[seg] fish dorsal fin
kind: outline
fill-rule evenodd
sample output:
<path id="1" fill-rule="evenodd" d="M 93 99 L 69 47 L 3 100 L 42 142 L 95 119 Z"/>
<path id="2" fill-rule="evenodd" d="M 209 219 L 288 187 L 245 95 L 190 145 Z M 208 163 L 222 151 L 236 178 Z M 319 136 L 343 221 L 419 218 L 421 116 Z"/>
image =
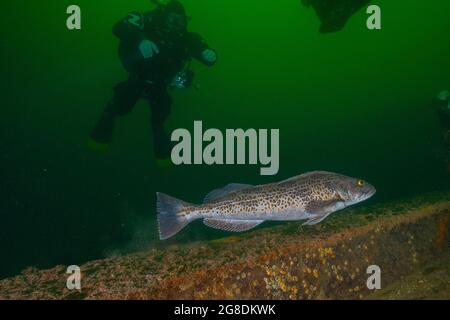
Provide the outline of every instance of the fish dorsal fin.
<path id="1" fill-rule="evenodd" d="M 202 220 L 206 226 L 213 228 L 231 232 L 241 232 L 249 230 L 261 224 L 265 220 L 234 220 L 216 219 L 212 219 L 206 218 Z"/>
<path id="2" fill-rule="evenodd" d="M 204 203 L 208 203 L 213 202 L 225 197 L 231 193 L 235 192 L 235 191 L 247 189 L 253 187 L 253 185 L 245 184 L 231 183 L 222 188 L 218 189 L 216 189 L 207 194 L 204 199 Z"/>

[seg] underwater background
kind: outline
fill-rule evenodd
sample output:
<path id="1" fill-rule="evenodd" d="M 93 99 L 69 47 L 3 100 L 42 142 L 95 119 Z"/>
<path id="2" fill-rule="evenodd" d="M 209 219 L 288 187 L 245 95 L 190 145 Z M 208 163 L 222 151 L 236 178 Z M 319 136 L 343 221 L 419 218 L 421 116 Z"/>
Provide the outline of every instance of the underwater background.
<path id="1" fill-rule="evenodd" d="M 277 176 L 259 176 L 259 166 L 184 166 L 161 169 L 155 164 L 149 123 L 150 109 L 143 99 L 128 117 L 118 119 L 113 143 L 107 152 L 99 153 L 88 148 L 86 143 L 89 133 L 112 94 L 113 85 L 127 78 L 117 56 L 118 41 L 111 32 L 112 25 L 132 11 L 146 11 L 152 7 L 147 0 L 124 1 L 88 0 L 35 2 L 19 0 L 1 3 L 0 25 L 2 32 L 1 54 L 0 183 L 0 249 L 2 253 L 0 278 L 16 274 L 29 265 L 44 268 L 59 264 L 78 264 L 85 261 L 142 249 L 216 238 L 224 234 L 194 223 L 168 242 L 158 241 L 155 191 L 164 192 L 187 201 L 199 203 L 210 190 L 232 182 L 259 184 L 273 182 L 312 170 L 328 170 L 366 179 L 377 188 L 377 195 L 366 203 L 380 202 L 432 191 L 450 189 L 450 178 L 438 156 L 441 148 L 439 121 L 429 102 L 436 93 L 450 87 L 450 44 L 448 40 L 450 1 L 436 0 L 431 3 L 404 1 L 373 1 L 382 8 L 382 31 L 369 31 L 366 27 L 367 14 L 362 10 L 352 17 L 341 32 L 321 35 L 318 31 L 320 22 L 313 10 L 302 6 L 298 0 L 225 1 L 187 0 L 182 1 L 191 17 L 190 30 L 200 33 L 219 54 L 219 62 L 212 69 L 193 62 L 198 90 L 174 91 L 172 113 L 166 127 L 171 131 L 181 127 L 192 130 L 194 120 L 202 120 L 205 128 L 280 128 L 280 170 Z M 80 5 L 82 12 L 82 31 L 69 31 L 66 27 L 66 8 L 72 4 Z"/>

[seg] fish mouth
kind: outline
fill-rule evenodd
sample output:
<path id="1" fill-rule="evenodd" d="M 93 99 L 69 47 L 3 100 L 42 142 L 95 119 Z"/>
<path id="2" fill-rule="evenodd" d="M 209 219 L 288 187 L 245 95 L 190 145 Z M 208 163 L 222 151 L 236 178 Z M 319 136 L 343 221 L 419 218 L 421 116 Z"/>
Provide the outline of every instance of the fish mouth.
<path id="1" fill-rule="evenodd" d="M 376 190 L 377 189 L 373 188 L 368 191 L 361 197 L 361 201 L 364 201 L 370 198 L 374 195 L 375 195 L 376 191 Z"/>
<path id="2" fill-rule="evenodd" d="M 350 201 L 347 201 L 346 204 L 348 206 L 354 205 L 365 201 L 370 198 L 376 193 L 376 189 L 375 188 L 371 188 L 371 189 L 364 193 L 363 193 L 358 197 L 354 200 Z"/>

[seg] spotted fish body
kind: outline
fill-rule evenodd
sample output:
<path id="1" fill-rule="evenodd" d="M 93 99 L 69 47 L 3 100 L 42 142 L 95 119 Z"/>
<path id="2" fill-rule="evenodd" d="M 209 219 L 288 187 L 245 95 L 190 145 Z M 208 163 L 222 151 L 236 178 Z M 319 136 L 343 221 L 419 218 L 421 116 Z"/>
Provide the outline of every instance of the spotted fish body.
<path id="1" fill-rule="evenodd" d="M 312 225 L 320 222 L 332 213 L 370 198 L 375 192 L 375 188 L 365 181 L 330 172 L 316 171 L 297 176 L 277 183 L 256 186 L 241 184 L 231 184 L 221 189 L 215 190 L 206 196 L 204 204 L 200 205 L 190 204 L 161 193 L 157 193 L 158 202 L 157 203 L 159 230 L 161 240 L 167 239 L 176 234 L 189 223 L 200 218 L 207 226 L 218 229 L 235 232 L 247 231 L 266 221 L 288 221 L 307 220 L 305 224 Z"/>

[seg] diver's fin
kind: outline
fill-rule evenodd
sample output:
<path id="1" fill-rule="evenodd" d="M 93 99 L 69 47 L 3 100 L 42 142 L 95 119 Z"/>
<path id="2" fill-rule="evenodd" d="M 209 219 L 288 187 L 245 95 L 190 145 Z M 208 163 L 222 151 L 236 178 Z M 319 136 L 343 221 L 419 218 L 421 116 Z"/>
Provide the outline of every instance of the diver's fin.
<path id="1" fill-rule="evenodd" d="M 231 232 L 241 232 L 249 230 L 255 227 L 264 222 L 264 220 L 235 220 L 215 219 L 205 218 L 203 221 L 206 226 L 213 228 Z"/>
<path id="2" fill-rule="evenodd" d="M 166 169 L 171 167 L 173 163 L 172 164 L 171 158 L 166 158 L 164 159 L 160 158 L 156 158 L 155 161 L 158 167 Z"/>
<path id="3" fill-rule="evenodd" d="M 98 142 L 91 138 L 89 138 L 87 142 L 87 146 L 92 150 L 99 152 L 105 152 L 108 150 L 109 146 L 109 144 L 108 143 L 104 143 Z"/>
<path id="4" fill-rule="evenodd" d="M 157 215 L 159 231 L 160 239 L 165 240 L 171 237 L 177 233 L 185 227 L 189 222 L 185 215 L 180 213 L 184 207 L 189 205 L 191 205 L 187 203 L 162 193 L 157 193 Z"/>
<path id="5" fill-rule="evenodd" d="M 206 203 L 213 202 L 225 197 L 231 193 L 240 190 L 247 189 L 253 187 L 253 185 L 245 184 L 231 183 L 222 188 L 218 189 L 216 189 L 207 194 L 204 199 L 204 203 Z"/>
<path id="6" fill-rule="evenodd" d="M 371 1 L 369 0 L 343 1 L 331 1 L 325 0 L 311 1 L 303 0 L 302 3 L 307 7 L 312 6 L 314 9 L 321 22 L 320 31 L 322 33 L 336 32 L 343 29 L 349 19 L 357 12 L 365 6 Z"/>

